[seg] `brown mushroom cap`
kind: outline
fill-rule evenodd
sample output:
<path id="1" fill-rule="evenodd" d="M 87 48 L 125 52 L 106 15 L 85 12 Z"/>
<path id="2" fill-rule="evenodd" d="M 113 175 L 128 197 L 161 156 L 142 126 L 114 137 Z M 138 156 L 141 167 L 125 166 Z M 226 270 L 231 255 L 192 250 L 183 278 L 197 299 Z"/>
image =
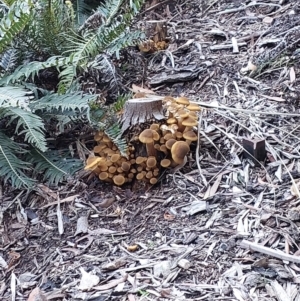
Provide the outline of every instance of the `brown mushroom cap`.
<path id="1" fill-rule="evenodd" d="M 114 166 L 110 166 L 108 170 L 108 172 L 112 174 L 116 172 L 117 168 Z"/>
<path id="2" fill-rule="evenodd" d="M 165 144 L 161 145 L 159 150 L 164 153 L 167 154 L 168 154 L 168 150 Z"/>
<path id="3" fill-rule="evenodd" d="M 195 119 L 189 116 L 190 117 L 188 117 L 184 119 L 183 118 L 182 125 L 185 126 L 192 127 L 197 125 L 198 123 Z"/>
<path id="4" fill-rule="evenodd" d="M 138 180 L 142 180 L 144 178 L 144 174 L 142 173 L 138 173 L 136 176 L 137 181 Z"/>
<path id="5" fill-rule="evenodd" d="M 150 157 L 148 158 L 146 163 L 147 167 L 152 168 L 156 166 L 157 162 L 156 158 L 152 156 L 153 157 Z"/>
<path id="6" fill-rule="evenodd" d="M 129 171 L 131 166 L 129 162 L 122 162 L 121 169 L 122 167 L 122 170 L 126 172 Z"/>
<path id="7" fill-rule="evenodd" d="M 201 111 L 201 109 L 199 105 L 195 104 L 191 104 L 186 108 L 190 111 Z"/>
<path id="8" fill-rule="evenodd" d="M 146 147 L 148 156 L 152 156 L 150 155 L 156 156 L 156 151 L 154 147 L 154 140 L 156 141 L 160 139 L 160 137 L 158 133 L 157 132 L 150 129 L 145 129 L 139 136 L 139 141 L 146 144 Z"/>
<path id="9" fill-rule="evenodd" d="M 177 119 L 173 117 L 168 119 L 167 119 L 166 123 L 167 121 L 167 124 L 173 124 L 177 123 Z"/>
<path id="10" fill-rule="evenodd" d="M 174 135 L 171 133 L 167 133 L 164 137 L 165 141 L 167 141 L 174 138 Z"/>
<path id="11" fill-rule="evenodd" d="M 179 118 L 185 118 L 189 116 L 189 112 L 183 109 L 179 110 L 176 114 Z"/>
<path id="12" fill-rule="evenodd" d="M 101 172 L 99 175 L 99 179 L 103 181 L 107 179 L 108 177 L 108 173 L 106 172 Z"/>
<path id="13" fill-rule="evenodd" d="M 111 162 L 115 163 L 116 162 L 122 157 L 118 154 L 113 154 L 111 157 Z"/>
<path id="14" fill-rule="evenodd" d="M 157 178 L 151 178 L 150 180 L 150 184 L 154 185 L 155 184 L 158 182 Z"/>
<path id="15" fill-rule="evenodd" d="M 183 138 L 189 141 L 196 141 L 198 140 L 198 136 L 192 131 L 187 131 L 183 133 Z"/>
<path id="16" fill-rule="evenodd" d="M 152 171 L 148 171 L 146 174 L 146 178 L 149 179 L 150 179 L 154 176 L 153 175 Z"/>
<path id="17" fill-rule="evenodd" d="M 140 164 L 146 161 L 146 158 L 144 157 L 138 156 L 136 159 L 136 164 Z"/>
<path id="18" fill-rule="evenodd" d="M 183 97 L 180 97 L 176 98 L 176 103 L 184 105 L 189 105 L 190 103 L 187 97 L 181 96 Z"/>
<path id="19" fill-rule="evenodd" d="M 96 153 L 100 153 L 104 148 L 105 150 L 106 146 L 104 143 L 100 143 L 100 144 L 95 146 L 93 150 L 95 154 Z"/>
<path id="20" fill-rule="evenodd" d="M 125 177 L 121 175 L 117 175 L 113 177 L 113 182 L 116 184 L 114 185 L 120 186 L 124 184 L 125 182 Z"/>
<path id="21" fill-rule="evenodd" d="M 153 131 L 151 129 L 147 129 L 143 131 L 139 136 L 140 143 L 141 142 L 147 144 L 155 142 L 154 141 L 153 136 Z"/>
<path id="22" fill-rule="evenodd" d="M 176 164 L 182 164 L 184 160 L 185 157 L 190 150 L 190 148 L 188 144 L 186 142 L 182 141 L 178 141 L 174 143 L 171 149 L 171 152 L 172 158 Z"/>
<path id="23" fill-rule="evenodd" d="M 171 165 L 171 161 L 168 159 L 163 159 L 162 161 L 161 159 L 160 165 L 165 168 Z"/>
<path id="24" fill-rule="evenodd" d="M 158 132 L 159 132 L 160 125 L 156 123 L 152 124 L 151 123 L 150 129 L 155 131 Z"/>
<path id="25" fill-rule="evenodd" d="M 172 139 L 167 140 L 165 144 L 167 149 L 171 149 L 174 144 L 175 142 L 176 144 L 176 140 L 172 138 Z"/>
<path id="26" fill-rule="evenodd" d="M 102 138 L 104 134 L 102 131 L 98 131 L 94 136 L 94 140 L 96 141 L 100 141 Z"/>

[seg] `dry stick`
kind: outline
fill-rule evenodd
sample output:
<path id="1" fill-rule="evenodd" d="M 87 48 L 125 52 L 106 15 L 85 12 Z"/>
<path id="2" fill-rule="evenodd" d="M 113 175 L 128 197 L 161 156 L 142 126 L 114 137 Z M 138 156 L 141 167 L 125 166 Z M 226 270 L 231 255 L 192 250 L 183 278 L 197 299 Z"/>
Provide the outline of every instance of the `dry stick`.
<path id="1" fill-rule="evenodd" d="M 255 251 L 272 256 L 276 258 L 278 258 L 284 261 L 288 261 L 296 263 L 300 263 L 300 257 L 298 256 L 287 254 L 286 254 L 279 250 L 275 250 L 246 240 L 243 240 L 240 245 L 242 247 L 246 249 L 251 249 L 249 250 Z"/>
<path id="2" fill-rule="evenodd" d="M 196 161 L 200 176 L 201 176 L 202 180 L 204 185 L 207 186 L 207 181 L 203 174 L 202 174 L 201 170 L 199 154 L 200 144 L 200 132 L 202 119 L 203 111 L 201 111 L 200 118 L 200 120 L 198 122 L 198 137 L 196 151 Z"/>
<path id="3" fill-rule="evenodd" d="M 231 9 L 230 9 L 217 13 L 217 15 L 221 15 L 226 14 L 237 12 L 244 10 L 252 6 L 261 5 L 271 6 L 275 6 L 281 8 L 281 5 L 271 3 L 257 2 L 253 2 L 249 3 L 249 4 L 242 7 Z"/>

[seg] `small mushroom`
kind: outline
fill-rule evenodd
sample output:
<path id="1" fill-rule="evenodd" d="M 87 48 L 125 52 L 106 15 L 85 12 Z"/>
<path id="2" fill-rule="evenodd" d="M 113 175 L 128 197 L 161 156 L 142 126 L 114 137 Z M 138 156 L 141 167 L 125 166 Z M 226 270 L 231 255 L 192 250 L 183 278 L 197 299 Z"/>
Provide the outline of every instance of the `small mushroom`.
<path id="1" fill-rule="evenodd" d="M 199 105 L 195 104 L 191 104 L 187 106 L 187 109 L 190 111 L 196 111 L 194 112 L 198 111 L 201 111 L 201 109 Z"/>
<path id="2" fill-rule="evenodd" d="M 118 161 L 120 161 L 118 160 L 122 157 L 118 154 L 113 154 L 111 157 L 111 162 L 116 163 Z"/>
<path id="3" fill-rule="evenodd" d="M 163 159 L 162 161 L 161 159 L 160 165 L 164 168 L 166 168 L 170 166 L 171 165 L 171 161 L 168 159 Z"/>
<path id="4" fill-rule="evenodd" d="M 182 141 L 178 141 L 174 143 L 171 149 L 171 152 L 172 158 L 176 164 L 182 164 L 184 161 L 185 157 L 188 153 L 190 151 L 190 147 L 189 146 L 186 142 Z"/>
<path id="5" fill-rule="evenodd" d="M 113 182 L 116 184 L 114 185 L 121 186 L 125 183 L 125 177 L 122 175 L 117 175 L 113 177 Z"/>
<path id="6" fill-rule="evenodd" d="M 172 138 L 172 139 L 167 140 L 165 144 L 167 149 L 169 149 L 169 151 L 172 147 L 175 142 L 176 144 L 176 140 Z"/>
<path id="7" fill-rule="evenodd" d="M 152 124 L 151 123 L 150 129 L 155 131 L 159 133 L 160 129 L 160 125 L 156 123 Z"/>
<path id="8" fill-rule="evenodd" d="M 191 104 L 190 103 L 187 97 L 181 96 L 183 97 L 179 97 L 175 99 L 176 103 L 187 106 Z"/>
<path id="9" fill-rule="evenodd" d="M 108 170 L 109 173 L 114 174 L 116 172 L 117 168 L 114 166 L 110 166 Z"/>
<path id="10" fill-rule="evenodd" d="M 146 178 L 149 179 L 150 179 L 154 176 L 153 175 L 152 171 L 148 171 L 146 174 Z"/>
<path id="11" fill-rule="evenodd" d="M 161 145 L 159 150 L 165 154 L 167 155 L 168 154 L 168 150 L 165 144 Z"/>
<path id="12" fill-rule="evenodd" d="M 154 177 L 150 179 L 150 184 L 154 185 L 158 182 L 157 178 L 154 178 Z"/>
<path id="13" fill-rule="evenodd" d="M 156 166 L 157 162 L 156 158 L 152 156 L 148 158 L 146 163 L 147 167 L 152 168 Z"/>
<path id="14" fill-rule="evenodd" d="M 102 131 L 98 131 L 94 136 L 94 140 L 96 141 L 100 141 L 102 138 L 104 134 Z"/>
<path id="15" fill-rule="evenodd" d="M 141 164 L 147 160 L 145 157 L 138 156 L 136 159 L 136 164 L 139 164 L 137 165 Z"/>
<path id="16" fill-rule="evenodd" d="M 109 174 L 106 172 L 101 172 L 99 175 L 99 179 L 103 181 L 107 179 Z"/>
<path id="17" fill-rule="evenodd" d="M 124 172 L 128 172 L 129 171 L 131 166 L 129 162 L 122 162 L 122 163 L 121 167 Z"/>
<path id="18" fill-rule="evenodd" d="M 156 151 L 154 147 L 154 140 L 155 133 L 159 136 L 157 132 L 153 131 L 150 129 L 146 129 L 139 135 L 139 139 L 142 143 L 146 144 L 146 148 L 148 156 L 156 156 Z M 159 138 L 158 139 L 159 141 Z"/>
<path id="19" fill-rule="evenodd" d="M 185 142 L 189 145 L 192 143 L 190 142 L 196 141 L 198 140 L 198 136 L 192 131 L 187 131 L 183 133 L 183 138 L 187 141 Z"/>
<path id="20" fill-rule="evenodd" d="M 142 180 L 144 178 L 144 174 L 142 173 L 138 173 L 136 176 L 137 181 L 138 180 Z"/>
<path id="21" fill-rule="evenodd" d="M 196 120 L 190 116 L 186 118 L 182 121 L 182 125 L 185 126 L 184 132 L 185 131 L 187 131 L 192 129 L 192 127 L 198 125 L 198 124 L 197 120 Z"/>

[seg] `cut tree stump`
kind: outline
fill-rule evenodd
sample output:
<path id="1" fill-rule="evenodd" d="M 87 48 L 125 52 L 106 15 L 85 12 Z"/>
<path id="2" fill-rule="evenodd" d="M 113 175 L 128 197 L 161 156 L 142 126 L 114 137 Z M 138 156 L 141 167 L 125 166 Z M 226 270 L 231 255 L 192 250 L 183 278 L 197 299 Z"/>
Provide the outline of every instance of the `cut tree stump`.
<path id="1" fill-rule="evenodd" d="M 161 120 L 166 119 L 163 111 L 162 100 L 165 97 L 153 95 L 149 95 L 148 97 L 131 99 L 125 103 L 124 110 L 121 122 L 122 122 L 122 131 L 123 133 L 128 129 L 133 126 L 153 120 Z"/>

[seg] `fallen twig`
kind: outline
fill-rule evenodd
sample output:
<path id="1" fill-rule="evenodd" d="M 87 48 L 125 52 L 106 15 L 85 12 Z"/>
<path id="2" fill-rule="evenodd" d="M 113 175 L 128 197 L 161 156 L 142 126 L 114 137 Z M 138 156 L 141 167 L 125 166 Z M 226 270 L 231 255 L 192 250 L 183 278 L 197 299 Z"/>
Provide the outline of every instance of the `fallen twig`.
<path id="1" fill-rule="evenodd" d="M 276 258 L 278 258 L 285 261 L 288 261 L 296 263 L 300 263 L 300 257 L 288 254 L 286 254 L 279 250 L 275 250 L 255 243 L 250 242 L 246 240 L 243 240 L 240 245 L 242 247 L 247 249 L 248 248 L 253 251 L 255 251 L 272 256 Z"/>

